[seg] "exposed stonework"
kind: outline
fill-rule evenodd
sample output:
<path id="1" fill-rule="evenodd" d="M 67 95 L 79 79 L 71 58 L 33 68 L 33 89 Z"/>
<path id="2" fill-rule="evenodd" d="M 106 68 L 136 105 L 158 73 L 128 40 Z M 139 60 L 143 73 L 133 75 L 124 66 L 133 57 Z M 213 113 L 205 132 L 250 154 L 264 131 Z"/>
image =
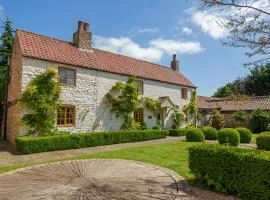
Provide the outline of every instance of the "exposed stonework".
<path id="1" fill-rule="evenodd" d="M 110 109 L 102 102 L 105 95 L 115 83 L 120 81 L 123 82 L 127 81 L 128 76 L 93 70 L 82 68 L 77 68 L 76 73 L 76 86 L 63 86 L 62 89 L 61 99 L 63 104 L 70 104 L 76 106 L 76 125 L 73 127 L 61 127 L 62 130 L 74 132 L 82 132 L 104 130 L 118 130 L 124 121 L 119 117 L 114 116 L 110 111 Z M 181 99 L 181 86 L 157 81 L 148 80 L 144 80 L 144 96 L 151 97 L 157 99 L 162 96 L 169 96 L 173 103 L 178 105 L 181 107 L 189 102 L 191 97 L 192 88 L 188 88 L 188 99 L 185 100 Z M 34 76 L 49 67 L 53 67 L 64 66 L 60 64 L 52 62 L 29 58 L 23 58 L 22 75 L 22 91 L 24 91 L 31 80 Z M 156 116 L 150 111 L 144 108 L 144 119 L 148 127 L 151 128 L 156 124 Z M 164 125 L 167 129 L 171 127 L 170 112 L 164 120 Z M 20 132 L 23 134 L 27 132 L 26 128 L 22 127 Z M 25 108 L 23 110 L 21 117 L 28 112 Z"/>
<path id="2" fill-rule="evenodd" d="M 8 99 L 7 120 L 7 130 L 6 132 L 7 136 L 7 140 L 14 144 L 15 138 L 20 132 L 21 121 L 20 120 L 20 110 L 21 112 L 20 106 L 16 102 L 20 96 L 21 92 L 21 73 L 22 59 L 22 55 L 21 53 L 18 39 L 16 39 L 14 45 L 11 63 L 11 69 L 10 73 L 11 75 L 10 79 L 10 83 L 8 87 Z"/>
<path id="3" fill-rule="evenodd" d="M 171 68 L 176 71 L 179 72 L 179 62 L 180 61 L 176 60 L 176 54 L 173 55 L 173 60 L 171 62 Z"/>
<path id="4" fill-rule="evenodd" d="M 89 50 L 91 50 L 92 44 L 92 35 L 90 31 L 89 33 L 89 24 L 85 22 L 79 21 L 78 24 L 78 29 L 73 35 L 73 44 L 80 49 Z"/>

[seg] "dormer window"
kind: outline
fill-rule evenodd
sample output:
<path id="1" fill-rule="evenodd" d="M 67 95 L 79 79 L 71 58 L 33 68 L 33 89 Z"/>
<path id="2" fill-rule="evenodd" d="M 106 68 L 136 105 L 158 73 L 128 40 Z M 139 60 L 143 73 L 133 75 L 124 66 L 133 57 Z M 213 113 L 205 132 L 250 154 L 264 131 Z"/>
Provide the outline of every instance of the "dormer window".
<path id="1" fill-rule="evenodd" d="M 142 80 L 137 80 L 133 83 L 137 86 L 137 89 L 139 93 L 139 95 L 143 95 L 144 89 L 143 87 L 144 85 Z"/>
<path id="2" fill-rule="evenodd" d="M 62 85 L 67 86 L 75 86 L 76 84 L 76 70 L 72 68 L 63 67 L 59 67 L 58 70 L 59 83 Z"/>

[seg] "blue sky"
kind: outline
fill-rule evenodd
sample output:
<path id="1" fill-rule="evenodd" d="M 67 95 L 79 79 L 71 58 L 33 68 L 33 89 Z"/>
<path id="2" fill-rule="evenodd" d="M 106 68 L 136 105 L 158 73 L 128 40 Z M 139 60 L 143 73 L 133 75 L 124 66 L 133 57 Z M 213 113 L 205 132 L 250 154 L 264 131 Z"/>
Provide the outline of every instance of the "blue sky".
<path id="1" fill-rule="evenodd" d="M 14 28 L 21 29 L 65 40 L 72 41 L 72 35 L 76 28 L 78 20 L 86 21 L 90 23 L 90 29 L 94 37 L 94 44 L 97 48 L 101 48 L 138 58 L 169 66 L 172 54 L 176 53 L 177 57 L 180 61 L 180 72 L 190 79 L 198 87 L 199 95 L 212 95 L 216 89 L 224 84 L 248 73 L 248 70 L 242 64 L 249 60 L 245 55 L 245 50 L 232 48 L 223 46 L 219 40 L 227 34 L 217 26 L 215 18 L 219 13 L 210 13 L 199 9 L 198 0 L 138 0 L 134 1 L 118 0 L 111 1 L 107 0 L 91 1 L 75 0 L 48 0 L 44 1 L 28 0 L 8 0 L 4 1 L 0 1 L 1 9 L 1 23 L 6 16 L 12 20 Z"/>

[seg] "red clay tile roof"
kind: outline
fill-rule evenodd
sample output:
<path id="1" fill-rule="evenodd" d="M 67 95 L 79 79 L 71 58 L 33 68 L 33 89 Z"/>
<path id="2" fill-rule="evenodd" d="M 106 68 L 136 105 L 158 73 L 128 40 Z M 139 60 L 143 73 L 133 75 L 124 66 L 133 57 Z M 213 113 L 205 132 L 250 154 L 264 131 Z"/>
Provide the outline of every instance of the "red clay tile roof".
<path id="1" fill-rule="evenodd" d="M 244 110 L 249 111 L 257 109 L 261 109 L 270 111 L 270 96 L 259 96 L 255 97 L 237 98 L 232 99 L 228 98 L 220 98 L 216 98 L 200 96 L 198 98 L 198 108 L 201 109 L 219 109 L 222 111 L 235 111 Z"/>
<path id="2" fill-rule="evenodd" d="M 18 37 L 22 51 L 23 56 L 56 62 L 64 64 L 110 72 L 120 74 L 138 77 L 148 79 L 192 87 L 195 87 L 189 80 L 180 73 L 175 72 L 173 69 L 156 64 L 144 61 L 121 55 L 93 48 L 92 47 L 92 51 L 86 51 L 80 50 L 72 44 L 72 43 L 52 38 L 21 30 L 17 30 L 16 36 Z"/>

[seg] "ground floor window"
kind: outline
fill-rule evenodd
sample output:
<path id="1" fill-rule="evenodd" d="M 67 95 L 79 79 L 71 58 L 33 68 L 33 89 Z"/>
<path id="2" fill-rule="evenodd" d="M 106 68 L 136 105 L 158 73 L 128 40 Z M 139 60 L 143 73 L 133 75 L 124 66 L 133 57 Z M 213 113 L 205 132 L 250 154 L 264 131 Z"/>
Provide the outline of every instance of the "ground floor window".
<path id="1" fill-rule="evenodd" d="M 144 112 L 143 108 L 139 108 L 135 110 L 134 113 L 134 118 L 135 122 L 142 123 L 144 122 Z"/>
<path id="2" fill-rule="evenodd" d="M 60 106 L 59 110 L 58 108 L 57 117 L 57 125 L 60 126 L 74 126 L 75 124 L 75 106 L 67 105 L 62 105 L 64 106 Z"/>

